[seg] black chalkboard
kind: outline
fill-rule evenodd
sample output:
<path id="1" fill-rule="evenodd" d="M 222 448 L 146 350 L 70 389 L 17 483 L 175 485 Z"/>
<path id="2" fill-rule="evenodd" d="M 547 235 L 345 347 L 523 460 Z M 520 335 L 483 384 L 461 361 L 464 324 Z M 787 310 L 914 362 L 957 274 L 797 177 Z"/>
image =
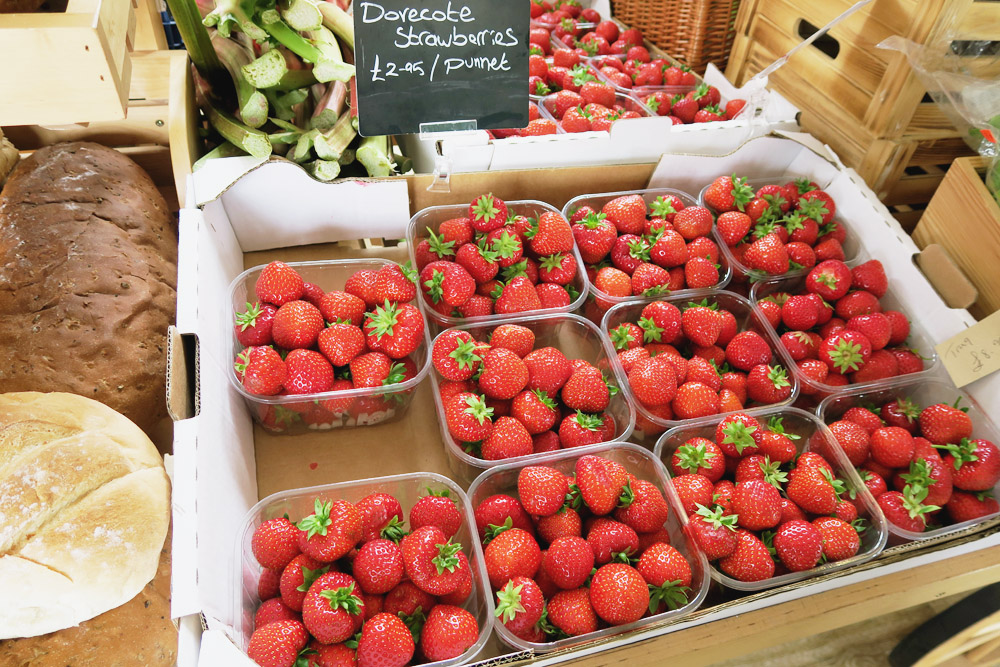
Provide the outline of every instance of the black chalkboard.
<path id="1" fill-rule="evenodd" d="M 474 120 L 478 129 L 525 127 L 528 123 L 528 43 L 530 0 L 354 0 L 354 12 L 359 128 L 363 136 L 418 133 L 422 124 Z"/>

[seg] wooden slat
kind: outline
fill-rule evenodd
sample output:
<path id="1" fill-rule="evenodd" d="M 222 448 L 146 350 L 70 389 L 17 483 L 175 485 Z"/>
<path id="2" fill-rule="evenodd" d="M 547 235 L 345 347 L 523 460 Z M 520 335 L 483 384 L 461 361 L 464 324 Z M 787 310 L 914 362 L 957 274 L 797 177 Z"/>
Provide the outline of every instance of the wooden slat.
<path id="1" fill-rule="evenodd" d="M 881 200 L 888 206 L 901 204 L 924 203 L 929 202 L 934 193 L 940 185 L 944 177 L 944 172 L 937 170 L 937 172 L 913 175 L 904 175 L 898 180 L 886 196 Z"/>

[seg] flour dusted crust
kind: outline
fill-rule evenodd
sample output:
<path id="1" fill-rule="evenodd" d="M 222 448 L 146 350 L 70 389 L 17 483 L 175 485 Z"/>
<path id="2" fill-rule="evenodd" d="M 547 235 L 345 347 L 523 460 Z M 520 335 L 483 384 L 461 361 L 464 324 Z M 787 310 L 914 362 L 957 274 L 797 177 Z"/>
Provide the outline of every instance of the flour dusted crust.
<path id="1" fill-rule="evenodd" d="M 169 485 L 160 457 L 151 441 L 139 428 L 107 406 L 73 394 L 25 392 L 0 395 L 0 587 L 5 602 L 0 605 L 0 639 L 35 636 L 67 628 L 119 606 L 136 596 L 154 577 L 169 524 Z"/>
<path id="2" fill-rule="evenodd" d="M 122 153 L 94 143 L 72 142 L 44 147 L 19 163 L 0 192 L 0 392 L 35 391 L 65 391 L 93 398 L 126 415 L 165 449 L 169 442 L 165 392 L 166 333 L 174 317 L 177 243 L 172 214 L 147 173 Z"/>

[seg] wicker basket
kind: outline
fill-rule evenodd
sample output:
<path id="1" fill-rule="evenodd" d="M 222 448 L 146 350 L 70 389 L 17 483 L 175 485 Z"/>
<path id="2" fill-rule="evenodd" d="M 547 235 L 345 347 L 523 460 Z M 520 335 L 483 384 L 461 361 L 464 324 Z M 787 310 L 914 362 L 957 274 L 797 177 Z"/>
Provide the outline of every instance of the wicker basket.
<path id="1" fill-rule="evenodd" d="M 613 15 L 624 23 L 641 30 L 646 39 L 701 74 L 709 62 L 713 62 L 721 69 L 725 69 L 735 35 L 735 20 L 741 0 L 611 0 Z"/>

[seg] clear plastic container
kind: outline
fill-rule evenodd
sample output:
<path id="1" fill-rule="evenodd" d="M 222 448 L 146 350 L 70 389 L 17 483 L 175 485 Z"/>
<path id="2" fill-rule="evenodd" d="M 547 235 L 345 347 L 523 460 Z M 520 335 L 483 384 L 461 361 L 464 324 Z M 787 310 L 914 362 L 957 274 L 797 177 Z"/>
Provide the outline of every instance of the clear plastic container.
<path id="1" fill-rule="evenodd" d="M 906 342 L 906 347 L 912 348 L 925 359 L 923 371 L 899 377 L 923 378 L 935 372 L 939 364 L 933 341 L 923 328 L 908 315 L 890 288 L 880 300 L 883 310 L 899 310 L 910 319 L 910 334 Z M 801 275 L 797 277 L 787 277 L 755 283 L 751 289 L 750 299 L 754 304 L 769 295 L 778 292 L 793 294 L 802 293 L 806 277 Z M 818 401 L 831 393 L 872 386 L 884 381 L 876 381 L 840 386 L 835 386 L 817 382 L 807 377 L 799 370 L 797 365 L 793 365 L 793 372 L 801 387 L 807 390 L 799 392 L 802 398 L 814 398 Z M 776 332 L 767 322 L 767 327 L 777 336 Z M 808 394 L 809 389 L 815 393 Z"/>
<path id="2" fill-rule="evenodd" d="M 726 575 L 714 565 L 710 565 L 712 578 L 730 589 L 746 592 L 759 591 L 789 584 L 839 571 L 867 562 L 878 556 L 886 545 L 888 534 L 887 522 L 880 508 L 837 443 L 832 433 L 814 414 L 796 408 L 785 407 L 749 410 L 745 412 L 763 422 L 774 416 L 782 417 L 785 432 L 802 436 L 797 440 L 793 440 L 799 452 L 811 451 L 821 454 L 834 467 L 835 475 L 856 491 L 861 498 L 863 507 L 858 515 L 867 521 L 868 527 L 861 535 L 861 545 L 857 554 L 851 558 L 823 564 L 804 572 L 791 572 L 756 582 L 741 582 Z M 692 438 L 703 437 L 714 441 L 716 427 L 721 420 L 720 416 L 713 416 L 678 426 L 663 434 L 655 446 L 654 454 L 669 470 L 669 459 L 676 449 Z"/>
<path id="3" fill-rule="evenodd" d="M 415 248 L 420 241 L 429 237 L 427 233 L 428 228 L 437 233 L 441 223 L 454 218 L 467 217 L 469 204 L 430 206 L 414 214 L 407 227 L 407 243 L 412 265 L 416 266 Z M 423 301 L 425 317 L 439 329 L 465 324 L 487 324 L 506 316 L 502 314 L 468 318 L 445 316 L 433 310 L 422 290 L 418 290 L 418 299 Z M 529 312 L 538 314 L 575 312 L 585 302 L 589 284 L 584 265 L 574 241 L 573 254 L 577 262 L 578 271 L 570 285 L 577 291 L 578 295 L 569 305 L 561 308 L 552 308 Z M 560 212 L 555 207 L 537 200 L 505 201 L 510 215 L 519 214 L 533 219 L 546 212 Z"/>
<path id="4" fill-rule="evenodd" d="M 393 495 L 401 504 L 405 518 L 416 501 L 431 490 L 446 490 L 457 504 L 464 521 L 453 539 L 462 544 L 469 561 L 473 578 L 473 591 L 462 606 L 476 618 L 479 629 L 478 641 L 462 655 L 452 659 L 424 664 L 430 667 L 446 667 L 470 662 L 483 648 L 489 638 L 494 606 L 481 550 L 473 545 L 478 539 L 472 508 L 465 492 L 452 480 L 434 473 L 420 472 L 281 491 L 264 498 L 250 509 L 237 532 L 235 580 L 234 585 L 234 641 L 241 650 L 246 651 L 254 628 L 254 614 L 260 602 L 256 592 L 261 569 L 253 554 L 251 544 L 253 532 L 263 522 L 286 514 L 293 522 L 313 513 L 314 499 L 332 500 L 339 499 L 354 503 L 373 493 L 381 492 Z"/>
<path id="5" fill-rule="evenodd" d="M 1000 446 L 1000 431 L 978 403 L 967 393 L 947 381 L 936 378 L 919 378 L 904 376 L 865 387 L 858 385 L 828 397 L 816 409 L 821 421 L 828 424 L 839 420 L 848 409 L 859 405 L 872 403 L 878 406 L 899 398 L 910 398 L 922 408 L 938 403 L 953 404 L 959 396 L 962 400 L 961 407 L 969 407 L 967 412 L 973 424 L 973 437 L 988 440 Z M 998 516 L 999 512 L 987 516 L 919 533 L 908 531 L 889 522 L 890 542 L 894 544 L 931 539 L 959 532 Z M 993 496 L 1000 498 L 1000 481 L 992 489 Z M 891 480 L 887 480 L 891 489 Z"/>
<path id="6" fill-rule="evenodd" d="M 615 102 L 616 106 L 620 106 L 627 111 L 633 111 L 643 117 L 647 117 L 651 115 L 650 110 L 636 99 L 625 93 L 615 92 Z M 557 116 L 555 108 L 555 103 L 559 93 L 554 93 L 546 96 L 539 102 L 540 106 L 561 124 L 561 118 Z M 601 81 L 605 81 L 602 77 Z"/>
<path id="7" fill-rule="evenodd" d="M 546 315 L 507 318 L 483 324 L 462 325 L 453 328 L 470 332 L 476 340 L 485 340 L 498 325 L 505 324 L 518 324 L 532 330 L 535 335 L 535 349 L 550 346 L 557 348 L 569 359 L 583 359 L 605 372 L 605 377 L 621 388 L 624 381 L 612 365 L 612 359 L 615 355 L 608 341 L 594 324 L 577 315 L 567 314 L 550 314 Z M 473 456 L 460 447 L 448 431 L 439 389 L 440 379 L 436 370 L 432 370 L 431 377 L 442 440 L 449 455 L 449 462 L 455 477 L 463 482 L 470 482 L 484 470 L 508 463 L 527 464 L 545 454 L 535 454 L 498 461 L 490 461 Z M 620 390 L 616 395 L 611 396 L 609 404 L 605 412 L 613 418 L 616 426 L 615 436 L 611 441 L 625 441 L 632 432 L 635 420 L 635 411 Z"/>
<path id="8" fill-rule="evenodd" d="M 843 219 L 835 213 L 834 221 L 838 222 L 846 231 L 846 239 L 842 245 L 845 257 L 845 262 L 851 267 L 868 259 L 853 228 Z M 731 267 L 734 280 L 745 281 L 753 270 L 736 259 L 731 249 L 718 233 L 717 228 L 713 224 L 713 233 L 725 259 L 725 264 Z M 747 183 L 755 192 L 763 186 L 772 184 L 783 185 L 801 176 L 793 174 L 789 174 L 780 177 L 747 179 Z M 699 203 L 710 210 L 717 218 L 718 212 L 705 202 L 705 193 L 711 184 L 709 183 L 699 192 Z M 808 268 L 800 270 L 792 270 L 778 277 L 790 277 L 808 274 Z"/>
<path id="9" fill-rule="evenodd" d="M 562 211 L 568 221 L 576 210 L 585 205 L 590 206 L 593 210 L 600 212 L 605 204 L 618 197 L 636 194 L 640 195 L 648 205 L 655 201 L 658 197 L 670 195 L 675 196 L 683 202 L 685 207 L 699 205 L 694 197 L 682 191 L 670 188 L 656 188 L 605 193 L 589 194 L 580 195 L 567 202 Z M 593 311 L 588 313 L 588 317 L 597 323 L 603 315 L 609 308 L 618 303 L 635 300 L 635 296 L 618 297 L 609 295 L 590 283 L 590 298 L 594 300 L 593 305 Z M 713 289 L 722 289 L 729 283 L 731 275 L 728 267 L 724 266 L 720 270 L 720 279 Z M 718 244 L 717 239 L 711 239 Z"/>
<path id="10" fill-rule="evenodd" d="M 423 341 L 410 356 L 417 369 L 416 375 L 405 382 L 377 388 L 364 388 L 342 391 L 280 396 L 258 396 L 247 391 L 237 377 L 232 363 L 228 364 L 227 375 L 232 385 L 245 401 L 254 420 L 273 434 L 296 434 L 314 430 L 382 424 L 400 419 L 409 407 L 415 389 L 425 377 L 431 364 L 429 351 L 430 339 L 427 314 L 416 299 L 412 304 L 419 309 L 426 320 Z M 357 271 L 366 270 L 376 271 L 385 266 L 396 263 L 384 259 L 370 258 L 332 261 L 288 262 L 306 281 L 316 284 L 326 292 L 342 289 L 347 279 Z M 234 325 L 235 313 L 244 311 L 247 302 L 255 303 L 254 289 L 264 264 L 247 270 L 236 277 L 229 287 L 231 311 L 226 314 L 225 326 L 230 332 L 230 360 L 234 360 L 243 348 L 235 336 Z"/>
<path id="11" fill-rule="evenodd" d="M 684 94 L 695 89 L 695 87 L 689 86 L 642 86 L 629 89 L 629 94 L 649 110 L 650 115 L 660 115 L 654 111 L 645 103 L 644 99 L 650 95 L 657 92 L 665 92 L 672 98 L 676 93 Z M 744 107 L 732 118 L 717 122 L 722 122 L 740 120 L 745 118 L 749 105 L 744 105 Z M 720 108 L 725 111 L 727 100 L 722 100 L 719 104 Z"/>
<path id="12" fill-rule="evenodd" d="M 602 334 L 607 335 L 610 330 L 626 322 L 637 322 L 644 307 L 654 301 L 662 301 L 680 306 L 689 302 L 700 302 L 707 299 L 709 305 L 717 304 L 719 308 L 730 311 L 735 317 L 739 332 L 750 330 L 759 333 L 767 342 L 772 352 L 769 364 L 779 364 L 788 371 L 788 378 L 792 385 L 792 391 L 789 397 L 781 403 L 768 406 L 773 408 L 792 404 L 798 395 L 798 385 L 791 370 L 794 364 L 772 329 L 767 325 L 764 315 L 746 298 L 732 292 L 706 289 L 680 292 L 664 297 L 628 301 L 614 305 L 604 316 L 601 326 Z M 622 390 L 637 413 L 636 426 L 633 433 L 633 439 L 652 445 L 657 437 L 668 429 L 686 423 L 691 420 L 666 420 L 654 415 L 641 405 L 632 392 L 627 380 L 627 376 L 616 354 L 612 360 L 616 372 L 622 379 Z"/>
<path id="13" fill-rule="evenodd" d="M 517 478 L 521 469 L 527 465 L 547 465 L 567 474 L 573 473 L 577 459 L 585 455 L 595 455 L 619 463 L 638 478 L 653 483 L 663 492 L 671 510 L 666 526 L 670 536 L 670 543 L 681 552 L 691 565 L 692 577 L 690 601 L 681 608 L 652 616 L 648 616 L 627 625 L 607 627 L 595 632 L 545 643 L 528 642 L 513 635 L 498 619 L 494 621 L 495 631 L 502 641 L 514 649 L 542 653 L 568 649 L 587 643 L 609 639 L 620 634 L 637 631 L 654 624 L 660 625 L 669 620 L 678 621 L 696 610 L 704 601 L 708 591 L 708 563 L 704 554 L 685 530 L 687 523 L 680 500 L 670 481 L 666 469 L 649 451 L 631 443 L 611 443 L 549 453 L 529 462 L 509 463 L 492 468 L 478 477 L 469 488 L 469 499 L 473 507 L 489 496 L 502 493 L 517 497 Z M 477 549 L 482 553 L 482 545 L 477 541 Z"/>

